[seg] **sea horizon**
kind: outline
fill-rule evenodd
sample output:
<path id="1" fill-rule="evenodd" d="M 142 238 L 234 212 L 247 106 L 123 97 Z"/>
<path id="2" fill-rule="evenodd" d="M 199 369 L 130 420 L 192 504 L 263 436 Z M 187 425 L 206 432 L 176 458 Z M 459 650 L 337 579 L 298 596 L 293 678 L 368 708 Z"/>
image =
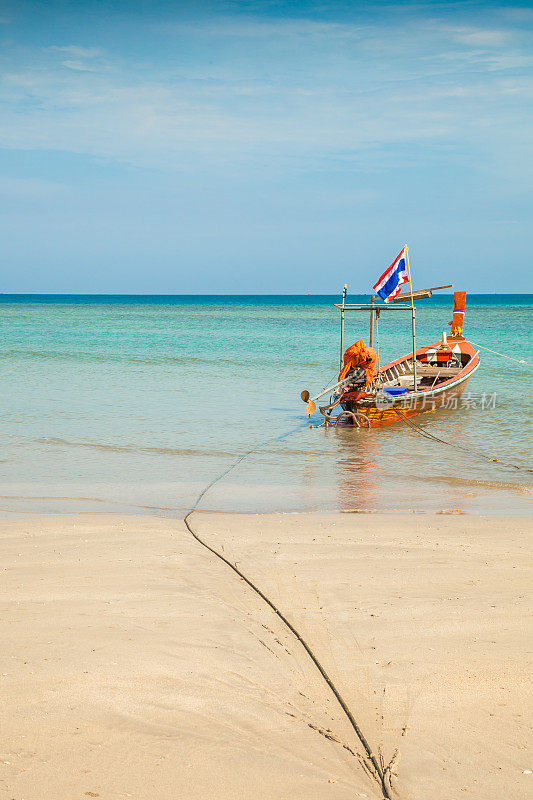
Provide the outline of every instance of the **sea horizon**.
<path id="1" fill-rule="evenodd" d="M 0 300 L 16 298 L 112 298 L 116 297 L 127 298 L 143 297 L 150 298 L 170 297 L 179 298 L 189 297 L 208 298 L 228 297 L 241 298 L 256 298 L 260 297 L 271 298 L 285 297 L 296 298 L 334 298 L 342 296 L 342 289 L 337 293 L 305 292 L 250 292 L 244 293 L 218 292 L 214 293 L 188 292 L 95 292 L 91 293 L 85 292 L 0 292 Z M 467 296 L 472 297 L 528 297 L 533 298 L 533 292 L 475 292 L 467 290 Z M 438 297 L 453 297 L 454 289 L 448 292 L 441 290 L 429 300 Z M 348 292 L 347 296 L 358 297 L 370 297 L 372 292 L 360 292 Z M 425 300 L 415 302 L 425 302 Z"/>

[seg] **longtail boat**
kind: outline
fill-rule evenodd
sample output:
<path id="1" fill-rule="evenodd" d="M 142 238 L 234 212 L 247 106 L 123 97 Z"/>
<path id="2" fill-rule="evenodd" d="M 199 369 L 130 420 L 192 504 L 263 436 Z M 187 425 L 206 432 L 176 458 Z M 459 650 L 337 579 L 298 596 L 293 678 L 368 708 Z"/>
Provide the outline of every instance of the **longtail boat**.
<path id="1" fill-rule="evenodd" d="M 317 410 L 316 400 L 329 394 L 329 403 L 318 407 L 326 426 L 332 424 L 359 427 L 381 427 L 409 417 L 443 408 L 457 408 L 457 397 L 463 393 L 480 362 L 478 352 L 462 335 L 466 301 L 466 291 L 454 293 L 454 308 L 450 334 L 442 333 L 442 339 L 422 347 L 416 348 L 414 300 L 430 297 L 435 288 L 400 294 L 390 305 L 376 304 L 373 296 L 369 305 L 349 305 L 345 304 L 346 290 L 345 285 L 341 305 L 335 305 L 341 312 L 341 369 L 337 383 L 311 398 L 307 389 L 301 393 L 302 400 L 307 403 L 308 417 Z M 379 365 L 376 351 L 373 347 L 374 325 L 378 336 L 377 320 L 384 309 L 410 311 L 412 316 L 413 350 L 383 366 Z M 344 313 L 351 310 L 370 311 L 370 346 L 360 340 L 344 351 Z M 410 306 L 403 303 L 407 299 L 411 300 Z"/>

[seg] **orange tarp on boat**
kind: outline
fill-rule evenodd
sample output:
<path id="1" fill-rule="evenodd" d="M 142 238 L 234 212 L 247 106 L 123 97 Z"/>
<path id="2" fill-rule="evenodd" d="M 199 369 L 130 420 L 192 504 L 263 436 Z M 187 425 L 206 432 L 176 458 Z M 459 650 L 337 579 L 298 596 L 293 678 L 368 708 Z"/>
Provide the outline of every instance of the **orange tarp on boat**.
<path id="1" fill-rule="evenodd" d="M 359 340 L 346 350 L 343 357 L 344 361 L 344 365 L 339 375 L 339 381 L 344 379 L 352 369 L 361 368 L 366 371 L 366 384 L 368 385 L 372 380 L 377 357 L 374 349 L 366 346 L 363 340 Z"/>

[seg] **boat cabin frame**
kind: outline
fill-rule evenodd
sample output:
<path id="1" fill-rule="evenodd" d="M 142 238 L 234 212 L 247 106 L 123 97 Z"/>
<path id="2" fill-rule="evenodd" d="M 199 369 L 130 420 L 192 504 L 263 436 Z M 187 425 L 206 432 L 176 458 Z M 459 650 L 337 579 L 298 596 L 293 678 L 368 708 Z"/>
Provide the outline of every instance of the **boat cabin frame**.
<path id="1" fill-rule="evenodd" d="M 379 316 L 382 310 L 393 311 L 411 311 L 412 327 L 413 353 L 416 354 L 416 309 L 413 301 L 410 305 L 397 303 L 376 303 L 374 296 L 370 297 L 370 304 L 346 304 L 345 299 L 346 298 L 347 286 L 345 285 L 343 290 L 342 303 L 333 305 L 340 310 L 340 364 L 341 370 L 343 365 L 344 347 L 344 315 L 346 311 L 368 311 L 370 314 L 370 325 L 369 346 L 373 348 L 374 342 L 374 331 L 376 315 Z M 413 358 L 413 387 L 416 392 L 417 385 L 417 371 L 416 358 Z M 379 349 L 379 330 L 376 324 L 376 344 Z"/>

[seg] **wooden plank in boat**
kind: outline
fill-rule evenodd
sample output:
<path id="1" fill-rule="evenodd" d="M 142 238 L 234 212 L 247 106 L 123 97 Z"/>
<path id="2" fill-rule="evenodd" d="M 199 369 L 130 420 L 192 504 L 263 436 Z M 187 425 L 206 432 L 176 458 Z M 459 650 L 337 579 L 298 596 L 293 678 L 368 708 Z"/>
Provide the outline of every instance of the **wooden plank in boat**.
<path id="1" fill-rule="evenodd" d="M 457 375 L 461 371 L 462 367 L 440 367 L 421 364 L 417 364 L 417 376 L 424 377 L 436 377 L 438 374 L 442 377 L 448 377 Z"/>

